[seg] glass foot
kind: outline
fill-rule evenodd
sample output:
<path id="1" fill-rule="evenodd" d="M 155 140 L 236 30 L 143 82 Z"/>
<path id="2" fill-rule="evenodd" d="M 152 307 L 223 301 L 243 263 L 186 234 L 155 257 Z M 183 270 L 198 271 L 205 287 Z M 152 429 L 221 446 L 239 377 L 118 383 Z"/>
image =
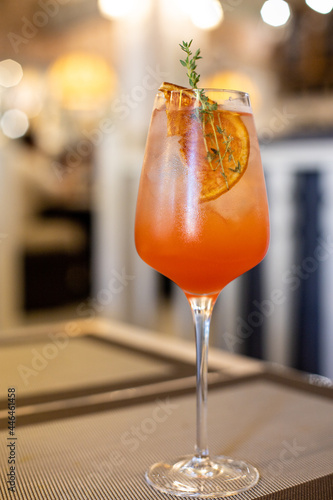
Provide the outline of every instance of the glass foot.
<path id="1" fill-rule="evenodd" d="M 259 473 L 257 469 L 245 462 L 222 456 L 203 458 L 199 458 L 190 456 L 186 456 L 173 463 L 158 463 L 153 465 L 146 473 L 146 479 L 149 484 L 158 490 L 162 492 L 179 496 L 184 496 L 202 498 L 209 498 L 225 497 L 246 491 L 257 483 L 259 479 Z"/>

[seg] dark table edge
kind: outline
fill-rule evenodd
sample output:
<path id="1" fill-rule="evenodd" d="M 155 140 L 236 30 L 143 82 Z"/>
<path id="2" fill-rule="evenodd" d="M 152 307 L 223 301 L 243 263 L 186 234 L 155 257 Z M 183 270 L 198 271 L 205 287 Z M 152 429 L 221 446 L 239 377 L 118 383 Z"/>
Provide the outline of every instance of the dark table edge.
<path id="1" fill-rule="evenodd" d="M 138 395 L 118 400 L 108 400 L 107 395 L 104 401 L 94 404 L 89 404 L 67 408 L 61 408 L 53 411 L 39 412 L 22 415 L 17 418 L 17 425 L 18 427 L 69 418 L 112 410 L 132 406 L 142 405 L 154 401 L 170 397 L 177 398 L 195 393 L 195 385 L 184 388 L 171 390 L 166 388 L 161 391 L 147 395 Z M 222 375 L 218 376 L 216 381 L 209 384 L 209 392 L 222 388 L 226 388 L 242 384 L 248 384 L 256 381 L 263 382 L 270 382 L 288 388 L 289 390 L 302 391 L 320 398 L 327 398 L 333 401 L 333 389 L 329 387 L 323 387 L 308 383 L 304 375 L 297 372 L 284 370 L 282 374 L 280 370 L 266 370 L 266 371 L 249 375 L 244 375 L 233 378 L 226 378 Z M 0 419 L 0 430 L 7 427 L 7 419 Z"/>
<path id="2" fill-rule="evenodd" d="M 113 339 L 108 339 L 97 334 L 86 334 L 79 337 L 73 337 L 73 340 L 83 338 L 106 344 L 109 347 L 116 347 L 141 356 L 163 362 L 167 364 L 173 369 L 171 374 L 165 375 L 157 375 L 152 382 L 151 377 L 140 377 L 129 379 L 123 382 L 109 383 L 96 385 L 88 388 L 79 388 L 68 390 L 34 394 L 27 396 L 20 396 L 18 403 L 21 406 L 27 406 L 54 401 L 63 401 L 78 397 L 121 390 L 128 388 L 136 388 L 154 382 L 154 383 L 174 380 L 188 376 L 195 375 L 195 365 L 188 362 L 173 358 L 162 353 L 145 351 L 144 348 L 134 347 Z M 14 339 L 11 341 L 0 342 L 0 346 L 5 345 L 25 342 L 28 343 L 44 340 L 39 336 L 31 336 L 26 338 Z M 7 399 L 0 399 L 0 410 L 7 409 Z"/>

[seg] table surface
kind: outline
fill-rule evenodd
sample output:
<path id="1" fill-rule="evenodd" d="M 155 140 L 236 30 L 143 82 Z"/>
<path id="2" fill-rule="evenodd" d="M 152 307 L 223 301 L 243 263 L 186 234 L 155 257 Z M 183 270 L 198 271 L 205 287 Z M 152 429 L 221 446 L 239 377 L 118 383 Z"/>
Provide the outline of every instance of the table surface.
<path id="1" fill-rule="evenodd" d="M 158 494 L 144 482 L 144 472 L 149 465 L 161 459 L 170 459 L 192 452 L 195 436 L 195 347 L 190 343 L 119 323 L 101 320 L 71 322 L 55 325 L 42 325 L 5 333 L 0 340 L 0 468 L 2 472 L 0 483 L 1 498 L 32 499 L 116 499 L 151 500 L 176 497 Z M 259 468 L 261 479 L 257 486 L 247 493 L 233 496 L 236 500 L 270 499 L 274 500 L 333 499 L 333 387 L 330 381 L 321 377 L 309 377 L 239 356 L 213 349 L 210 353 L 209 442 L 212 453 L 229 455 L 249 461 Z M 10 438 L 8 428 L 7 387 L 15 387 L 17 404 L 15 433 L 17 486 L 15 497 L 11 496 L 4 479 L 9 471 L 7 442 Z M 160 421 L 153 416 L 164 411 L 167 418 Z"/>

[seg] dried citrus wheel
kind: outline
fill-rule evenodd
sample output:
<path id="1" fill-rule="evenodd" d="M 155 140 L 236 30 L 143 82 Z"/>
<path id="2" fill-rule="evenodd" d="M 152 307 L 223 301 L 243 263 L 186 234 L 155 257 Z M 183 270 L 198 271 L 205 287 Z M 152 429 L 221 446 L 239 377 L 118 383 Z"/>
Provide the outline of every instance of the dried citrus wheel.
<path id="1" fill-rule="evenodd" d="M 231 189 L 241 178 L 247 167 L 250 147 L 248 132 L 241 118 L 239 113 L 218 108 L 217 104 L 204 95 L 205 101 L 200 100 L 198 92 L 168 83 L 163 83 L 159 90 L 163 91 L 166 101 L 166 108 L 168 125 L 168 136 L 180 135 L 179 143 L 181 156 L 188 169 L 196 176 L 199 188 L 200 201 L 206 201 L 214 199 Z"/>
<path id="2" fill-rule="evenodd" d="M 181 135 L 192 125 L 192 121 L 189 115 L 186 111 L 189 109 L 194 109 L 196 105 L 197 97 L 193 90 L 180 86 L 165 82 L 160 86 L 159 90 L 163 92 L 166 100 L 167 125 L 168 129 L 168 136 Z M 179 91 L 172 94 L 171 92 L 173 91 Z"/>

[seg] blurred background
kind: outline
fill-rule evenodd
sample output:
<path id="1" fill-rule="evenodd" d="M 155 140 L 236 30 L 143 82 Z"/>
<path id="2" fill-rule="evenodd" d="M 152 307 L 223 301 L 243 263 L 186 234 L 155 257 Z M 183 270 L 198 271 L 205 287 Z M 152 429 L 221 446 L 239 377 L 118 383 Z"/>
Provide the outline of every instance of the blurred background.
<path id="1" fill-rule="evenodd" d="M 201 85 L 249 91 L 252 100 L 265 170 L 271 217 L 271 245 L 266 259 L 256 268 L 229 285 L 220 296 L 213 315 L 212 344 L 227 350 L 333 377 L 333 0 L 144 0 L 1 0 L 0 35 L 0 326 L 2 330 L 26 324 L 104 316 L 190 339 L 194 336 L 190 311 L 182 292 L 143 263 L 135 253 L 133 236 L 136 195 L 154 94 L 163 80 L 187 85 L 185 73 L 178 61 L 182 55 L 178 43 L 192 39 L 194 48 L 201 48 Z"/>

